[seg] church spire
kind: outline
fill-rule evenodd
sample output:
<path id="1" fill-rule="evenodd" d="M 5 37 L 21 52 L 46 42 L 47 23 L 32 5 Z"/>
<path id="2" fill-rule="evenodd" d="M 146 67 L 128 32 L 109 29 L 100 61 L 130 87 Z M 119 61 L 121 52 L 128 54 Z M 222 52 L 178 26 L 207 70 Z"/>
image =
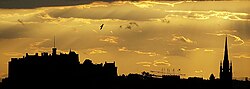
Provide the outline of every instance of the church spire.
<path id="1" fill-rule="evenodd" d="M 226 34 L 225 44 L 225 48 L 224 51 L 225 49 L 224 54 L 224 61 L 228 61 L 228 51 L 227 40 L 227 36 Z"/>
<path id="2" fill-rule="evenodd" d="M 226 35 L 225 43 L 225 47 L 224 51 L 225 49 L 224 54 L 223 67 L 224 72 L 225 71 L 228 71 L 229 69 L 229 65 L 228 52 L 227 40 L 227 36 Z"/>
<path id="3" fill-rule="evenodd" d="M 225 43 L 224 56 L 223 65 L 222 67 L 220 63 L 220 79 L 223 80 L 228 80 L 226 81 L 231 80 L 232 80 L 232 64 L 229 65 L 228 50 L 227 37 L 226 35 Z"/>

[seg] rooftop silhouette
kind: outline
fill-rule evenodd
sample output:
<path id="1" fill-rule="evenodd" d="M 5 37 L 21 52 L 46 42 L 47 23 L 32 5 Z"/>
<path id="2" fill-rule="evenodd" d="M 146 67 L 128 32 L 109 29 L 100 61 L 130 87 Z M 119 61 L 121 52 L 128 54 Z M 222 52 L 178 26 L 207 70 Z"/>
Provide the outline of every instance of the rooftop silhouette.
<path id="1" fill-rule="evenodd" d="M 212 89 L 216 88 L 231 89 L 250 89 L 250 81 L 242 81 L 232 80 L 232 64 L 229 65 L 227 43 L 227 39 L 226 37 L 225 45 L 225 49 L 223 67 L 221 62 L 220 65 L 220 79 L 216 79 L 212 73 L 209 80 L 205 80 L 199 77 L 190 77 L 187 79 L 181 79 L 179 75 L 162 75 L 160 78 L 155 75 L 145 71 L 140 74 L 132 74 L 117 76 L 117 68 L 114 62 L 109 63 L 107 62 L 98 64 L 94 64 L 90 59 L 86 59 L 82 64 L 79 60 L 79 54 L 78 54 L 71 50 L 67 53 L 62 53 L 58 54 L 55 45 L 55 38 L 54 41 L 54 46 L 51 54 L 44 52 L 40 54 L 36 53 L 33 55 L 27 54 L 21 58 L 11 58 L 9 65 L 8 78 L 4 79 L 0 86 L 1 89 L 20 89 L 49 88 L 56 88 L 85 89 L 102 89 L 100 88 L 109 89 L 132 89 L 130 88 L 139 89 L 160 89 L 163 87 L 170 89 L 181 89 L 185 88 L 198 89 Z"/>

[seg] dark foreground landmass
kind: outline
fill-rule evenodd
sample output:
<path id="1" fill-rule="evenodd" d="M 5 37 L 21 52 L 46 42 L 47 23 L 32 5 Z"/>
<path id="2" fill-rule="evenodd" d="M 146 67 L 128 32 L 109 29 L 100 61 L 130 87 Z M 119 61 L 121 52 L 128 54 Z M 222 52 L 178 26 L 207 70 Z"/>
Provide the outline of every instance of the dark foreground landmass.
<path id="1" fill-rule="evenodd" d="M 92 63 L 92 61 L 88 59 L 81 63 L 79 61 L 79 56 L 74 52 L 70 50 L 68 54 L 62 54 L 64 53 L 56 54 L 56 48 L 52 48 L 52 54 L 45 53 L 41 53 L 41 57 L 37 52 L 35 55 L 29 55 L 28 53 L 22 58 L 12 58 L 9 64 L 8 77 L 2 80 L 2 83 L 0 83 L 0 88 L 3 89 L 62 89 L 60 88 L 67 89 L 250 89 L 250 81 L 225 80 L 215 79 L 214 76 L 209 79 L 211 80 L 203 80 L 202 78 L 192 77 L 185 79 L 181 79 L 179 75 L 167 75 L 157 76 L 153 74 L 146 72 L 142 72 L 142 74 L 132 74 L 117 76 L 117 67 L 115 66 L 115 62 L 109 63 L 105 62 L 105 63 L 96 64 Z"/>

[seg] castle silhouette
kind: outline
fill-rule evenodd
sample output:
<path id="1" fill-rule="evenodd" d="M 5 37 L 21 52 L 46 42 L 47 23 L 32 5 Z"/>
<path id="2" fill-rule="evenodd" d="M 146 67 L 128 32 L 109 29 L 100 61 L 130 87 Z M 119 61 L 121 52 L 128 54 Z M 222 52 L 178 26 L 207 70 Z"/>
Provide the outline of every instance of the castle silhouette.
<path id="1" fill-rule="evenodd" d="M 117 67 L 115 66 L 115 62 L 111 63 L 106 63 L 94 64 L 90 59 L 86 59 L 84 62 L 80 63 L 79 60 L 79 54 L 75 53 L 74 51 L 70 50 L 68 54 L 64 53 L 58 54 L 54 43 L 51 54 L 44 52 L 39 55 L 37 53 L 34 55 L 27 54 L 21 58 L 11 58 L 9 65 L 8 78 L 4 79 L 0 85 L 0 89 L 21 89 L 48 88 L 54 88 L 59 89 L 59 88 L 82 89 L 143 89 L 162 89 L 162 87 L 168 89 L 181 89 L 185 88 L 196 89 L 215 89 L 219 88 L 236 89 L 250 89 L 250 82 L 246 81 L 242 81 L 232 80 L 232 62 L 229 66 L 228 53 L 227 42 L 227 38 L 226 36 L 225 45 L 225 51 L 224 55 L 223 66 L 220 62 L 220 79 L 215 79 L 215 76 L 213 74 L 210 76 L 210 80 L 204 80 L 198 77 L 190 77 L 187 79 L 181 79 L 179 75 L 162 75 L 162 78 L 157 78 L 153 77 L 154 75 L 147 72 L 142 72 L 142 74 L 132 74 L 117 76 Z"/>

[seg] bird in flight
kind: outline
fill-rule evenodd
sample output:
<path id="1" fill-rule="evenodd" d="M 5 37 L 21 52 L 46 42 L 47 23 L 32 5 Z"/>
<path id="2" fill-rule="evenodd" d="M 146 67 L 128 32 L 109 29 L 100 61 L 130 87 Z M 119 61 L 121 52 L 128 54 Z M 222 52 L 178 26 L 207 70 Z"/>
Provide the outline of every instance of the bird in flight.
<path id="1" fill-rule="evenodd" d="M 18 19 L 17 21 L 23 25 L 24 27 L 24 24 L 22 20 Z"/>
<path id="2" fill-rule="evenodd" d="M 100 29 L 101 31 L 103 28 L 104 24 L 101 24 Z"/>

